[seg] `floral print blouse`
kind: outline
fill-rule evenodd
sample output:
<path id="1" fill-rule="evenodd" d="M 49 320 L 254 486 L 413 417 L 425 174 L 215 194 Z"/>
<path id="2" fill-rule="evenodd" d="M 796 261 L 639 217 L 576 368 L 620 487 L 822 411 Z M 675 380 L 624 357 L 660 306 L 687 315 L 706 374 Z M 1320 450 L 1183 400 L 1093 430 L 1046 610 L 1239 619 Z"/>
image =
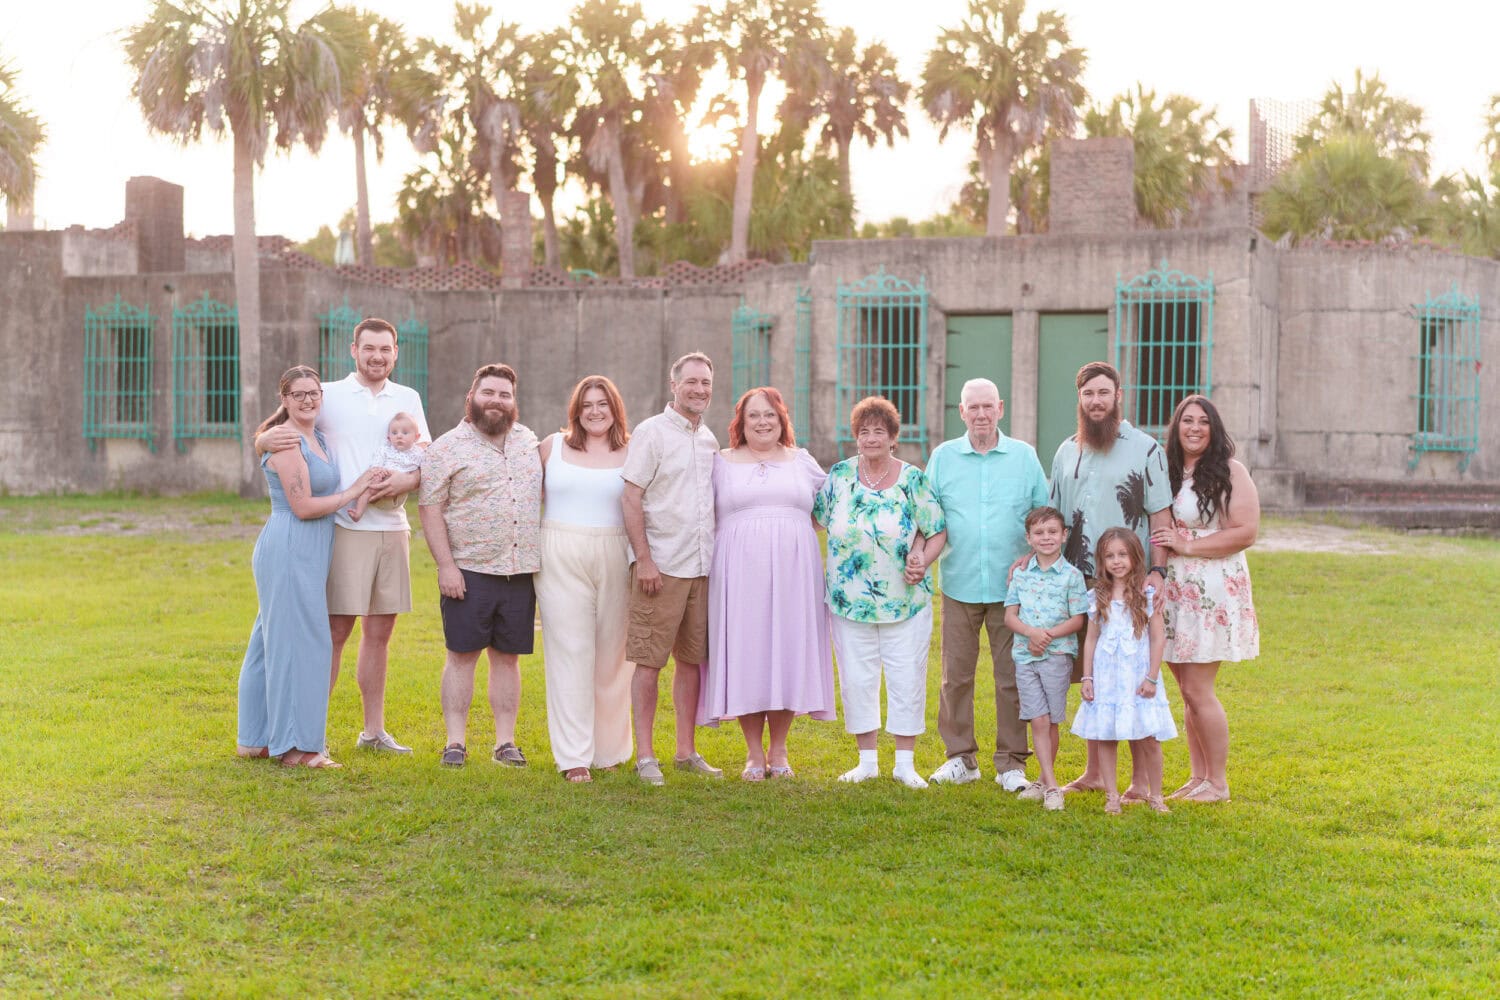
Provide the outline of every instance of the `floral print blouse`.
<path id="1" fill-rule="evenodd" d="M 904 566 L 917 532 L 928 538 L 946 529 L 943 510 L 923 470 L 905 463 L 893 486 L 874 492 L 858 481 L 858 457 L 835 463 L 814 502 L 813 517 L 827 528 L 826 593 L 831 611 L 842 618 L 862 623 L 896 623 L 912 618 L 930 604 L 933 589 L 930 571 L 917 585 L 908 585 L 903 578 Z"/>

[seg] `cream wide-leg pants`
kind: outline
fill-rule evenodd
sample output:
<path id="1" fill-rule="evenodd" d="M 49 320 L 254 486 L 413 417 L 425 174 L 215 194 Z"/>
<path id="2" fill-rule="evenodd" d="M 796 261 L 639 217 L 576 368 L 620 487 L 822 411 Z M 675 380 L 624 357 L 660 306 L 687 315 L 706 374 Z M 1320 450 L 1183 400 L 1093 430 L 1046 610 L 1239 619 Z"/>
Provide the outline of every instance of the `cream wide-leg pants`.
<path id="1" fill-rule="evenodd" d="M 630 715 L 631 668 L 625 659 L 626 626 L 629 594 L 629 549 L 624 529 L 573 526 L 543 522 L 541 569 L 534 579 L 542 621 L 546 697 L 550 746 L 558 769 L 610 767 L 628 760 L 633 752 Z"/>

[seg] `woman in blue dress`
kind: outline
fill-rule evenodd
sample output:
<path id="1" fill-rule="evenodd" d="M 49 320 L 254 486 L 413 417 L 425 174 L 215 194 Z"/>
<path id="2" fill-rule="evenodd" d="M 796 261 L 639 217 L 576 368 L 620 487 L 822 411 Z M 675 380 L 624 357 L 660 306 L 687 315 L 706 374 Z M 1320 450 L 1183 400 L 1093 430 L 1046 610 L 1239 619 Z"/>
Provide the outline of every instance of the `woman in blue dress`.
<path id="1" fill-rule="evenodd" d="M 285 371 L 279 382 L 280 406 L 256 433 L 286 422 L 301 433 L 300 448 L 264 454 L 261 459 L 273 510 L 257 541 L 252 562 L 259 606 L 240 674 L 237 751 L 241 757 L 277 757 L 284 766 L 339 767 L 324 754 L 332 646 L 327 616 L 326 586 L 333 541 L 333 512 L 357 499 L 373 478 L 370 469 L 346 490 L 338 492 L 339 472 L 322 437 L 313 427 L 321 406 L 322 388 L 317 371 L 302 365 Z"/>

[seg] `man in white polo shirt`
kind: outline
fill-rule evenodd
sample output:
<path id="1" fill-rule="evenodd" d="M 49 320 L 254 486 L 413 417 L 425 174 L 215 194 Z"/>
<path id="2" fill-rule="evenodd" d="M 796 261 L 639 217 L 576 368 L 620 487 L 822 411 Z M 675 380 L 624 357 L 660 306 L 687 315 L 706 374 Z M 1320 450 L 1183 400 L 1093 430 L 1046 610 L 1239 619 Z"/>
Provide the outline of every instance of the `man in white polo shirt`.
<path id="1" fill-rule="evenodd" d="M 397 614 L 411 611 L 409 547 L 410 527 L 403 504 L 390 508 L 372 503 L 357 523 L 342 509 L 336 513 L 335 541 L 327 588 L 329 621 L 333 645 L 330 686 L 336 683 L 343 649 L 357 618 L 364 618 L 355 668 L 365 720 L 358 747 L 404 754 L 412 752 L 385 731 L 384 706 L 388 649 Z M 397 360 L 397 331 L 391 323 L 371 316 L 355 326 L 351 351 L 357 369 L 340 382 L 323 383 L 324 400 L 317 422 L 338 465 L 342 490 L 374 463 L 386 439 L 388 424 L 397 413 L 407 413 L 416 421 L 421 444 L 432 441 L 418 392 L 388 380 Z M 420 472 L 396 472 L 376 484 L 369 497 L 373 501 L 412 493 L 420 484 Z M 296 433 L 282 424 L 257 438 L 257 449 L 275 451 L 297 446 Z"/>

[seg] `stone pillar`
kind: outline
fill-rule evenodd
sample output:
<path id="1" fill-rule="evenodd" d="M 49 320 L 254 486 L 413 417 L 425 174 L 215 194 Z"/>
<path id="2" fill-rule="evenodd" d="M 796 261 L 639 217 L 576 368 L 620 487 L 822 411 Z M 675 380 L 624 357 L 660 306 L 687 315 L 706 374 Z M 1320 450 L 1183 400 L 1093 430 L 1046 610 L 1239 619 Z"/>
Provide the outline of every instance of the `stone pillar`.
<path id="1" fill-rule="evenodd" d="M 1129 137 L 1103 137 L 1084 139 L 1054 139 L 1051 145 L 1049 231 L 1056 234 L 1077 233 L 1109 233 L 1135 230 L 1138 225 L 1134 196 L 1134 169 L 1133 140 Z"/>
<path id="2" fill-rule="evenodd" d="M 502 194 L 501 242 L 501 264 L 502 288 L 522 288 L 533 266 L 533 241 L 529 194 L 521 191 L 509 191 Z"/>
<path id="3" fill-rule="evenodd" d="M 140 273 L 176 273 L 186 270 L 183 207 L 184 187 L 154 177 L 138 176 L 127 180 L 125 219 L 136 223 L 138 245 L 138 269 Z"/>

